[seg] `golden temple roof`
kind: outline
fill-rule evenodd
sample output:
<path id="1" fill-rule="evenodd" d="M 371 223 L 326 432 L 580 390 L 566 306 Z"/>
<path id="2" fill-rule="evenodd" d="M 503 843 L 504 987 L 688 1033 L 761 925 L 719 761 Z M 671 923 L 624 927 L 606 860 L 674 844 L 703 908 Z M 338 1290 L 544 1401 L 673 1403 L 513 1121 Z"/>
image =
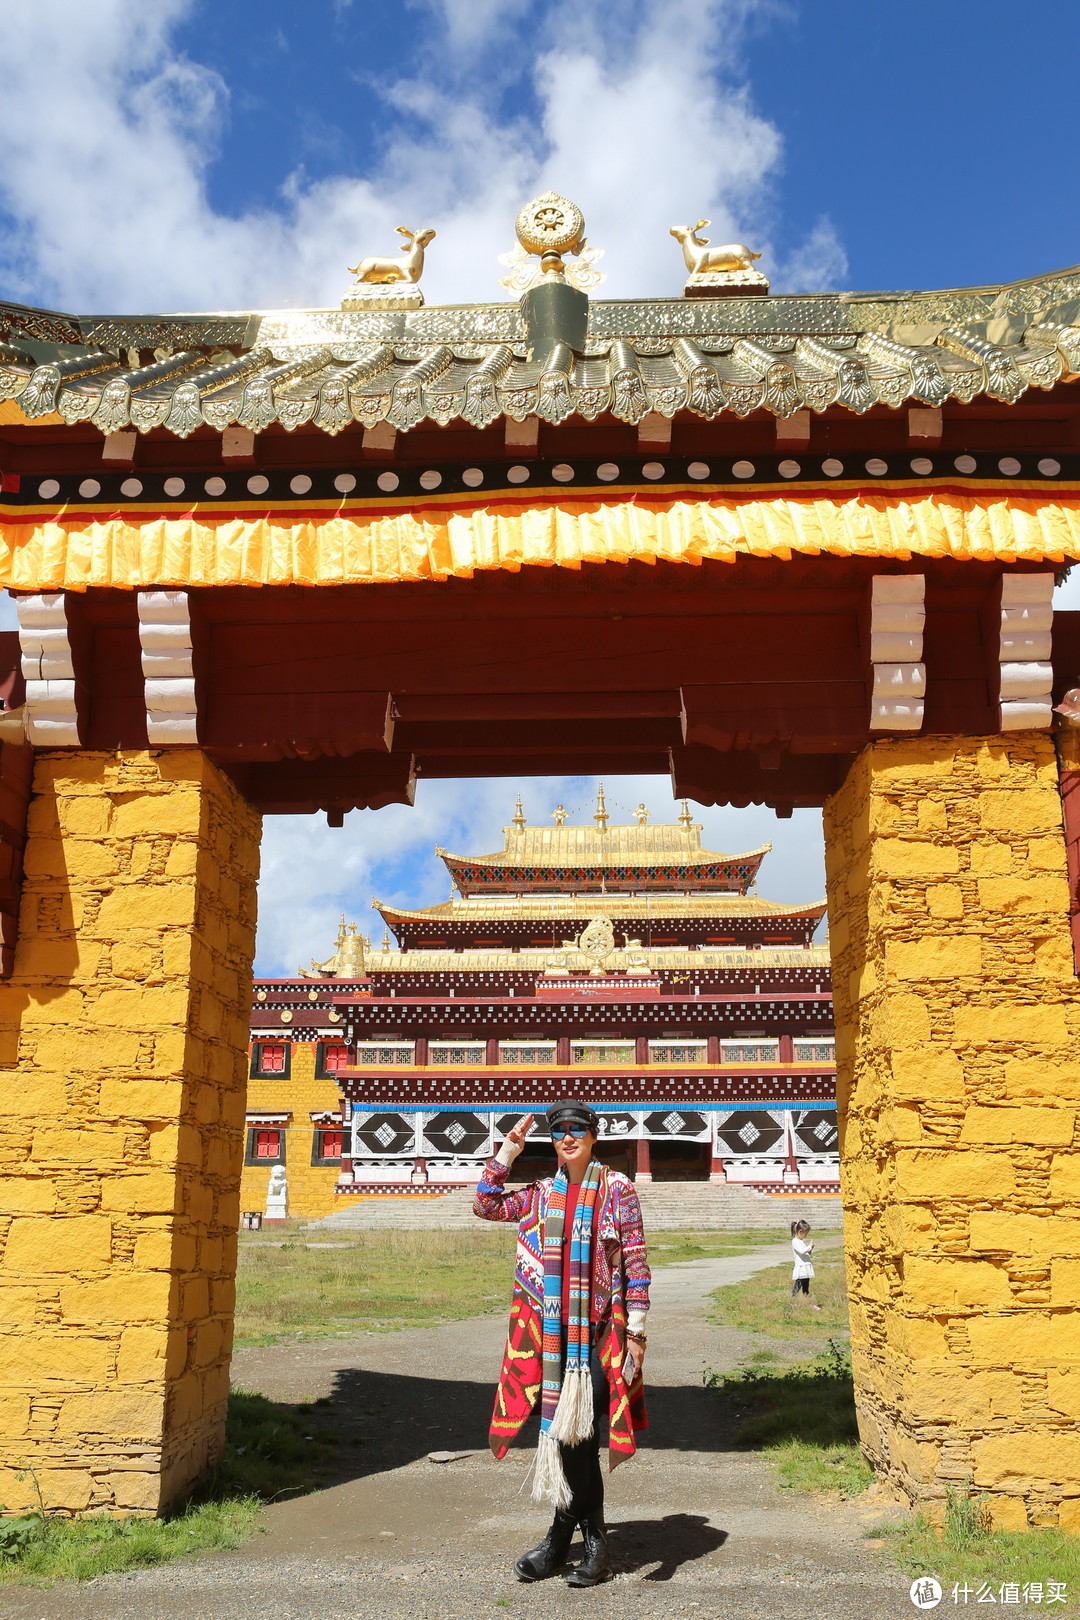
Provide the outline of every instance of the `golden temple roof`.
<path id="1" fill-rule="evenodd" d="M 393 918 L 416 922 L 471 924 L 515 919 L 543 921 L 574 920 L 586 915 L 605 915 L 627 920 L 696 919 L 703 918 L 820 917 L 825 913 L 826 901 L 795 905 L 750 896 L 708 894 L 699 896 L 658 897 L 589 894 L 581 897 L 561 896 L 515 895 L 500 901 L 487 896 L 459 897 L 425 908 L 411 909 L 374 900 L 371 905 L 389 922 Z"/>
<path id="2" fill-rule="evenodd" d="M 693 867 L 738 862 L 759 864 L 772 847 L 770 843 L 747 852 L 728 854 L 701 848 L 702 825 L 693 820 L 685 799 L 678 823 L 648 823 L 649 812 L 640 805 L 635 823 L 610 825 L 602 783 L 591 825 L 566 825 L 562 805 L 553 813 L 556 826 L 528 826 L 519 797 L 513 822 L 503 828 L 504 842 L 502 850 L 482 855 L 458 855 L 437 847 L 435 853 L 450 865 L 503 867 L 602 868 L 614 865 L 631 866 Z"/>

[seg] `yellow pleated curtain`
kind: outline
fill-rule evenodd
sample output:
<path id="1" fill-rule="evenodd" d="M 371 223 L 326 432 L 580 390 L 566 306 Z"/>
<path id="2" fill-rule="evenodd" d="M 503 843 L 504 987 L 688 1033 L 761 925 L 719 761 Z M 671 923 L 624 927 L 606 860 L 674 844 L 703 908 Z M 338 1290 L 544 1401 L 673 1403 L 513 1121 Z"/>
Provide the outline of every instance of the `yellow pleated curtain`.
<path id="1" fill-rule="evenodd" d="M 1080 493 L 1056 487 L 1052 496 L 995 490 L 972 493 L 921 490 L 910 494 L 857 490 L 794 497 L 791 491 L 740 499 L 699 488 L 661 500 L 534 491 L 527 497 L 445 501 L 312 503 L 299 510 L 268 510 L 263 502 L 223 510 L 208 503 L 172 517 L 149 505 L 63 509 L 43 517 L 40 508 L 10 506 L 0 524 L 0 585 L 19 590 L 297 584 L 316 586 L 468 577 L 480 570 L 549 566 L 577 568 L 586 563 L 733 561 L 742 555 L 777 558 L 820 555 L 901 560 L 929 558 L 1060 564 L 1080 558 Z"/>

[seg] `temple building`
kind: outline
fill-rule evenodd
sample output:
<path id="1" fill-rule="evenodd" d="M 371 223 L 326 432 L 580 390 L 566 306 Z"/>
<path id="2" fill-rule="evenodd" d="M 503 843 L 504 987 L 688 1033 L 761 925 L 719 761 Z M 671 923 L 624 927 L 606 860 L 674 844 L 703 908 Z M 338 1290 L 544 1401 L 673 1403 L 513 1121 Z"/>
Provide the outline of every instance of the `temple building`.
<path id="1" fill-rule="evenodd" d="M 257 980 L 253 1008 L 243 1207 L 260 1210 L 271 1168 L 286 1164 L 291 1214 L 317 1216 L 356 1195 L 447 1190 L 474 1182 L 482 1161 L 520 1115 L 565 1094 L 584 1095 L 601 1113 L 601 1156 L 636 1179 L 713 1181 L 782 1194 L 838 1191 L 834 1040 L 827 946 L 812 943 L 826 906 L 781 904 L 757 896 L 755 882 L 768 846 L 734 856 L 707 850 L 685 801 L 676 823 L 653 826 L 643 804 L 630 824 L 612 824 L 601 787 L 590 825 L 572 825 L 559 805 L 550 826 L 529 826 L 520 800 L 499 852 L 465 857 L 438 850 L 454 884 L 451 900 L 415 911 L 374 902 L 386 928 L 379 950 L 342 920 L 335 955 L 287 980 Z M 551 1159 L 539 1122 L 536 1147 L 519 1160 L 514 1174 L 527 1177 Z"/>

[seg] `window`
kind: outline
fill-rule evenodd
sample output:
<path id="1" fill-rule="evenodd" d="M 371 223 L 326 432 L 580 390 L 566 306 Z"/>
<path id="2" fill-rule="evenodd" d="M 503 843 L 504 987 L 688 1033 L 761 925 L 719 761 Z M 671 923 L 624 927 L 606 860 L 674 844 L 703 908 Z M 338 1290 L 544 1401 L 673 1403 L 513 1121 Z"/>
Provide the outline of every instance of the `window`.
<path id="1" fill-rule="evenodd" d="M 835 1041 L 831 1038 L 817 1037 L 797 1039 L 793 1040 L 793 1056 L 795 1061 L 816 1064 L 832 1064 L 835 1060 Z"/>
<path id="2" fill-rule="evenodd" d="M 356 1053 L 356 1064 L 362 1066 L 379 1066 L 412 1065 L 415 1060 L 414 1042 L 376 1042 L 358 1045 Z"/>
<path id="3" fill-rule="evenodd" d="M 350 1055 L 348 1046 L 343 1043 L 323 1041 L 318 1046 L 316 1064 L 316 1075 L 321 1078 L 334 1076 L 350 1065 Z"/>
<path id="4" fill-rule="evenodd" d="M 429 1042 L 429 1065 L 483 1065 L 485 1061 L 486 1048 L 484 1043 Z"/>
<path id="5" fill-rule="evenodd" d="M 289 1043 L 269 1042 L 255 1042 L 252 1047 L 251 1078 L 265 1077 L 286 1078 L 290 1072 L 291 1048 Z"/>
<path id="6" fill-rule="evenodd" d="M 662 1041 L 649 1043 L 650 1062 L 669 1064 L 705 1063 L 707 1059 L 707 1041 L 687 1041 Z"/>
<path id="7" fill-rule="evenodd" d="M 343 1152 L 344 1132 L 342 1127 L 340 1125 L 331 1127 L 317 1127 L 313 1132 L 312 1165 L 323 1164 L 340 1161 Z"/>
<path id="8" fill-rule="evenodd" d="M 779 1048 L 776 1040 L 754 1039 L 753 1040 L 725 1041 L 721 1042 L 722 1062 L 726 1064 L 741 1063 L 751 1064 L 770 1063 L 778 1061 Z"/>
<path id="9" fill-rule="evenodd" d="M 576 1064 L 604 1065 L 629 1064 L 635 1061 L 635 1043 L 631 1041 L 625 1042 L 601 1042 L 571 1045 L 571 1063 Z"/>
<path id="10" fill-rule="evenodd" d="M 556 1060 L 556 1042 L 500 1042 L 499 1053 L 501 1063 L 527 1065 L 554 1064 Z"/>
<path id="11" fill-rule="evenodd" d="M 281 1163 L 285 1162 L 285 1131 L 283 1127 L 275 1127 L 256 1125 L 248 1128 L 248 1138 L 246 1163 L 251 1165 Z"/>

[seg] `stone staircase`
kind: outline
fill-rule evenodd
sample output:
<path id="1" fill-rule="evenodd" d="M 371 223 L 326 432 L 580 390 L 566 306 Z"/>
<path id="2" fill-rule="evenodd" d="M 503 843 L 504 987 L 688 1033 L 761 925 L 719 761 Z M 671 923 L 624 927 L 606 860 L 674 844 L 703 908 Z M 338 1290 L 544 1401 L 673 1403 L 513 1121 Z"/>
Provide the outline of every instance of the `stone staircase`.
<path id="1" fill-rule="evenodd" d="M 804 1219 L 816 1230 L 839 1230 L 842 1224 L 842 1207 L 839 1195 L 771 1195 L 731 1184 L 665 1181 L 638 1188 L 646 1231 L 701 1230 L 764 1230 L 774 1228 L 787 1238 L 792 1220 Z"/>
<path id="2" fill-rule="evenodd" d="M 774 1230 L 786 1238 L 791 1220 L 804 1219 L 817 1231 L 841 1228 L 841 1199 L 837 1196 L 788 1194 L 772 1196 L 741 1187 L 700 1182 L 659 1182 L 638 1188 L 646 1231 Z M 445 1230 L 475 1226 L 472 1189 L 455 1189 L 442 1195 L 383 1195 L 351 1201 L 327 1217 L 308 1224 L 306 1230 L 323 1235 L 335 1232 L 386 1230 Z"/>

